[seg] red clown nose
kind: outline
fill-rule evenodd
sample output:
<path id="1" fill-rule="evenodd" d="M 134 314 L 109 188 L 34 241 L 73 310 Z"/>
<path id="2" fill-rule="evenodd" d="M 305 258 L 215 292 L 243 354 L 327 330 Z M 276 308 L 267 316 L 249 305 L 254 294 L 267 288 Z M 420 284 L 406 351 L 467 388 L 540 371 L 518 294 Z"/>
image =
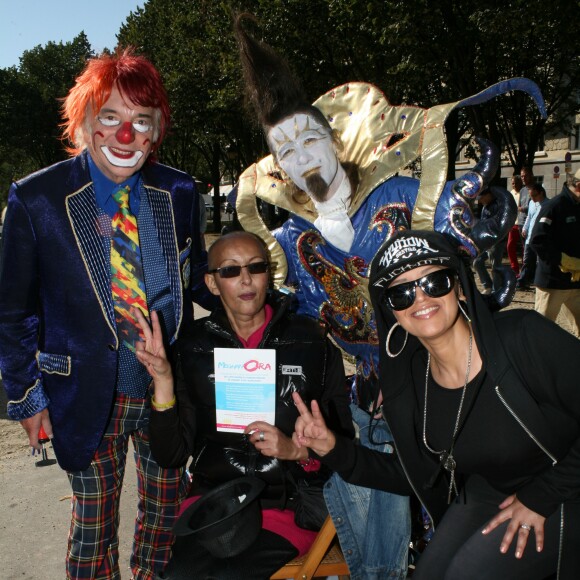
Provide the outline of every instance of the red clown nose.
<path id="1" fill-rule="evenodd" d="M 131 122 L 125 122 L 119 129 L 116 134 L 117 141 L 123 144 L 127 144 L 131 143 L 134 139 L 133 128 Z"/>

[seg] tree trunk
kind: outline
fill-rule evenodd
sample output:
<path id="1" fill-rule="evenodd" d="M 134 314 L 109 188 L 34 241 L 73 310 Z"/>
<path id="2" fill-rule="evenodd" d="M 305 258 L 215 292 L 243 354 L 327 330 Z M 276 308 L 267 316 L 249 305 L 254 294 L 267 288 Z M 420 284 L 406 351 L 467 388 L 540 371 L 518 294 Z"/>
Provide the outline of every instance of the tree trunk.
<path id="1" fill-rule="evenodd" d="M 215 233 L 220 233 L 221 229 L 221 208 L 220 185 L 220 181 L 221 179 L 219 163 L 220 155 L 220 149 L 218 144 L 215 144 L 212 151 L 211 170 L 211 179 L 214 187 L 213 202 L 214 209 L 213 214 L 213 227 Z"/>

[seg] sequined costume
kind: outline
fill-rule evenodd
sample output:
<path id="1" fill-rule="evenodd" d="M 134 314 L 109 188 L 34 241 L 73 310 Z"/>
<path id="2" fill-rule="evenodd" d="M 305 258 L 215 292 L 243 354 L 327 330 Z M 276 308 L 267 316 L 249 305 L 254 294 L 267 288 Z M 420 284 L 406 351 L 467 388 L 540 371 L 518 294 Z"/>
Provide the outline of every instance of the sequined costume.
<path id="1" fill-rule="evenodd" d="M 351 219 L 355 232 L 355 237 L 349 253 L 344 252 L 327 242 L 316 228 L 306 220 L 297 216 L 291 216 L 282 227 L 273 232 L 276 239 L 283 249 L 288 261 L 288 274 L 286 282 L 296 288 L 299 312 L 325 321 L 338 345 L 357 359 L 357 376 L 369 385 L 375 385 L 378 365 L 378 339 L 367 287 L 368 267 L 378 246 L 397 229 L 408 229 L 410 222 L 409 208 L 417 193 L 417 180 L 399 177 L 381 185 L 369 196 Z M 375 393 L 356 392 L 356 398 L 367 410 Z"/>

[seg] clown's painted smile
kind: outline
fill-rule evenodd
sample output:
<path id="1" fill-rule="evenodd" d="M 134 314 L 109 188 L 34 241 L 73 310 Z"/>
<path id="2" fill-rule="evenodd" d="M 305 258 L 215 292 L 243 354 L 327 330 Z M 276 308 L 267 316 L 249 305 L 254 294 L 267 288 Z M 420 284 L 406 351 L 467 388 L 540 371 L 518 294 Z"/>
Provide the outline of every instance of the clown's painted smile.
<path id="1" fill-rule="evenodd" d="M 101 150 L 109 162 L 113 165 L 119 167 L 135 167 L 144 155 L 143 151 L 124 151 L 116 148 L 104 146 L 101 146 Z"/>

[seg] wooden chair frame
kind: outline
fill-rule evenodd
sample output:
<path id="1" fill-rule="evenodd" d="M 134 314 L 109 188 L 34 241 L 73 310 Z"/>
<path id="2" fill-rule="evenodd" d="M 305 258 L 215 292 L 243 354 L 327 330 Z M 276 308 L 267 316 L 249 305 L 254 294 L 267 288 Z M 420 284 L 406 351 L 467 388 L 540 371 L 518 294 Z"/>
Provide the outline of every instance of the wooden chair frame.
<path id="1" fill-rule="evenodd" d="M 350 573 L 337 539 L 335 527 L 331 518 L 328 515 L 323 525 L 309 551 L 306 555 L 293 559 L 271 576 L 271 580 L 309 580 L 316 578 L 331 576 L 337 576 L 342 580 L 350 580 Z"/>

